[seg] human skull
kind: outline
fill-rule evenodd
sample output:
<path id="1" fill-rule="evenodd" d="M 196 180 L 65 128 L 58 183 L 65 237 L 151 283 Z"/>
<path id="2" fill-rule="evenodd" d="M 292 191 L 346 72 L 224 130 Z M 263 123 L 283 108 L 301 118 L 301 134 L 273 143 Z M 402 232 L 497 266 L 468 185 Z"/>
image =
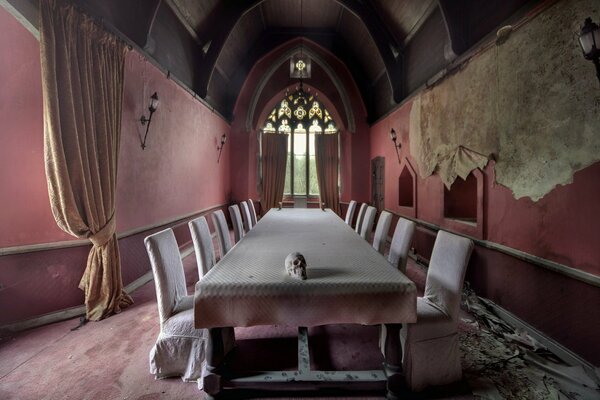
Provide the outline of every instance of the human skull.
<path id="1" fill-rule="evenodd" d="M 297 279 L 305 280 L 307 279 L 306 266 L 307 268 L 306 261 L 303 255 L 297 252 L 292 253 L 288 254 L 285 260 L 285 268 L 288 274 L 289 275 Z"/>

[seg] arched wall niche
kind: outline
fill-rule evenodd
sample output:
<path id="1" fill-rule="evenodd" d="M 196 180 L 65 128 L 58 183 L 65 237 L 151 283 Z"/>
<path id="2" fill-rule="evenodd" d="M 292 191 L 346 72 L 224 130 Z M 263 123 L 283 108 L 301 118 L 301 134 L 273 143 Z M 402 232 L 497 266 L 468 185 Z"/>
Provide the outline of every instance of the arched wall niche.
<path id="1" fill-rule="evenodd" d="M 401 162 L 400 167 L 400 172 L 398 176 L 398 208 L 400 213 L 411 217 L 416 218 L 417 214 L 417 186 L 416 182 L 417 176 L 415 171 L 407 157 L 404 157 Z"/>
<path id="2" fill-rule="evenodd" d="M 440 179 L 442 190 L 443 207 L 440 208 L 445 227 L 480 239 L 484 239 L 484 175 L 480 169 L 474 169 L 465 180 L 458 178 L 452 185 L 450 189 L 446 188 Z"/>

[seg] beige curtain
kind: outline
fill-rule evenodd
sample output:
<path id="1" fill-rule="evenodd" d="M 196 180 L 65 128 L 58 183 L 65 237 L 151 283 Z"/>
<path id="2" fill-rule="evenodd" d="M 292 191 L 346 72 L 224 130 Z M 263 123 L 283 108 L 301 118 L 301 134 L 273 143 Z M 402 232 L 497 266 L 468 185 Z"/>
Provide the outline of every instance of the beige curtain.
<path id="1" fill-rule="evenodd" d="M 279 206 L 279 202 L 282 200 L 285 182 L 286 165 L 287 161 L 288 134 L 276 134 L 264 133 L 262 139 L 262 187 L 261 206 L 264 213 L 268 212 L 271 208 Z"/>
<path id="2" fill-rule="evenodd" d="M 88 320 L 99 320 L 132 303 L 131 299 L 123 290 L 120 259 L 115 229 L 115 195 L 122 103 L 125 45 L 104 31 L 91 20 L 63 2 L 54 0 L 40 1 L 40 33 L 44 112 L 44 125 L 45 163 L 51 207 L 58 225 L 67 232 L 79 238 L 89 238 L 93 245 L 88 257 L 86 269 L 79 285 L 84 292 Z"/>
<path id="3" fill-rule="evenodd" d="M 321 200 L 321 202 L 325 203 L 325 207 L 330 208 L 339 215 L 340 214 L 339 199 L 338 176 L 338 166 L 339 162 L 338 151 L 338 135 L 328 134 L 320 134 L 315 137 L 316 140 L 315 145 L 316 165 L 318 182 Z"/>

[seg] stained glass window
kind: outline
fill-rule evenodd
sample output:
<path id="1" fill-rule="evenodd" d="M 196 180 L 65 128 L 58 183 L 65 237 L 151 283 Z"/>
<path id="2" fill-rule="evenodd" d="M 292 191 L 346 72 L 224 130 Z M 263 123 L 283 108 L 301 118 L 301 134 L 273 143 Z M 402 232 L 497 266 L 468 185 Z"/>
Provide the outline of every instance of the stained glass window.
<path id="1" fill-rule="evenodd" d="M 263 133 L 285 133 L 290 134 L 286 171 L 286 177 L 284 189 L 284 194 L 294 196 L 310 196 L 319 194 L 315 156 L 315 135 L 322 134 L 337 134 L 338 132 L 335 122 L 328 111 L 317 98 L 317 95 L 303 89 L 302 83 L 294 93 L 286 93 L 284 97 L 267 117 L 263 127 Z"/>

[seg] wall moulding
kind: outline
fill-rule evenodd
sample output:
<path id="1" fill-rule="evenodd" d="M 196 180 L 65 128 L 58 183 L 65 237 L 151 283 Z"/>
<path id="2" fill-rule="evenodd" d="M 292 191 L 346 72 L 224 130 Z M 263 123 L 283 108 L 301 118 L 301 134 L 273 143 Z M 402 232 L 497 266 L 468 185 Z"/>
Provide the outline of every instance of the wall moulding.
<path id="1" fill-rule="evenodd" d="M 600 287 L 600 276 L 583 271 L 546 259 L 497 243 L 477 238 L 467 234 L 456 231 L 416 218 L 401 214 L 396 211 L 389 209 L 385 210 L 399 217 L 406 218 L 415 222 L 418 226 L 431 231 L 436 232 L 440 230 L 445 230 L 458 235 L 469 238 L 478 246 L 488 249 L 494 250 L 518 259 L 560 274 L 596 287 Z"/>
<path id="2" fill-rule="evenodd" d="M 152 224 L 117 233 L 117 239 L 123 239 L 145 231 L 151 230 L 168 225 L 173 228 L 186 223 L 190 219 L 194 217 L 203 215 L 220 208 L 227 206 L 227 203 L 221 204 L 202 209 L 197 211 Z M 53 242 L 11 247 L 0 248 L 0 256 L 11 255 L 35 252 L 92 245 L 89 240 L 81 240 L 77 240 Z"/>

